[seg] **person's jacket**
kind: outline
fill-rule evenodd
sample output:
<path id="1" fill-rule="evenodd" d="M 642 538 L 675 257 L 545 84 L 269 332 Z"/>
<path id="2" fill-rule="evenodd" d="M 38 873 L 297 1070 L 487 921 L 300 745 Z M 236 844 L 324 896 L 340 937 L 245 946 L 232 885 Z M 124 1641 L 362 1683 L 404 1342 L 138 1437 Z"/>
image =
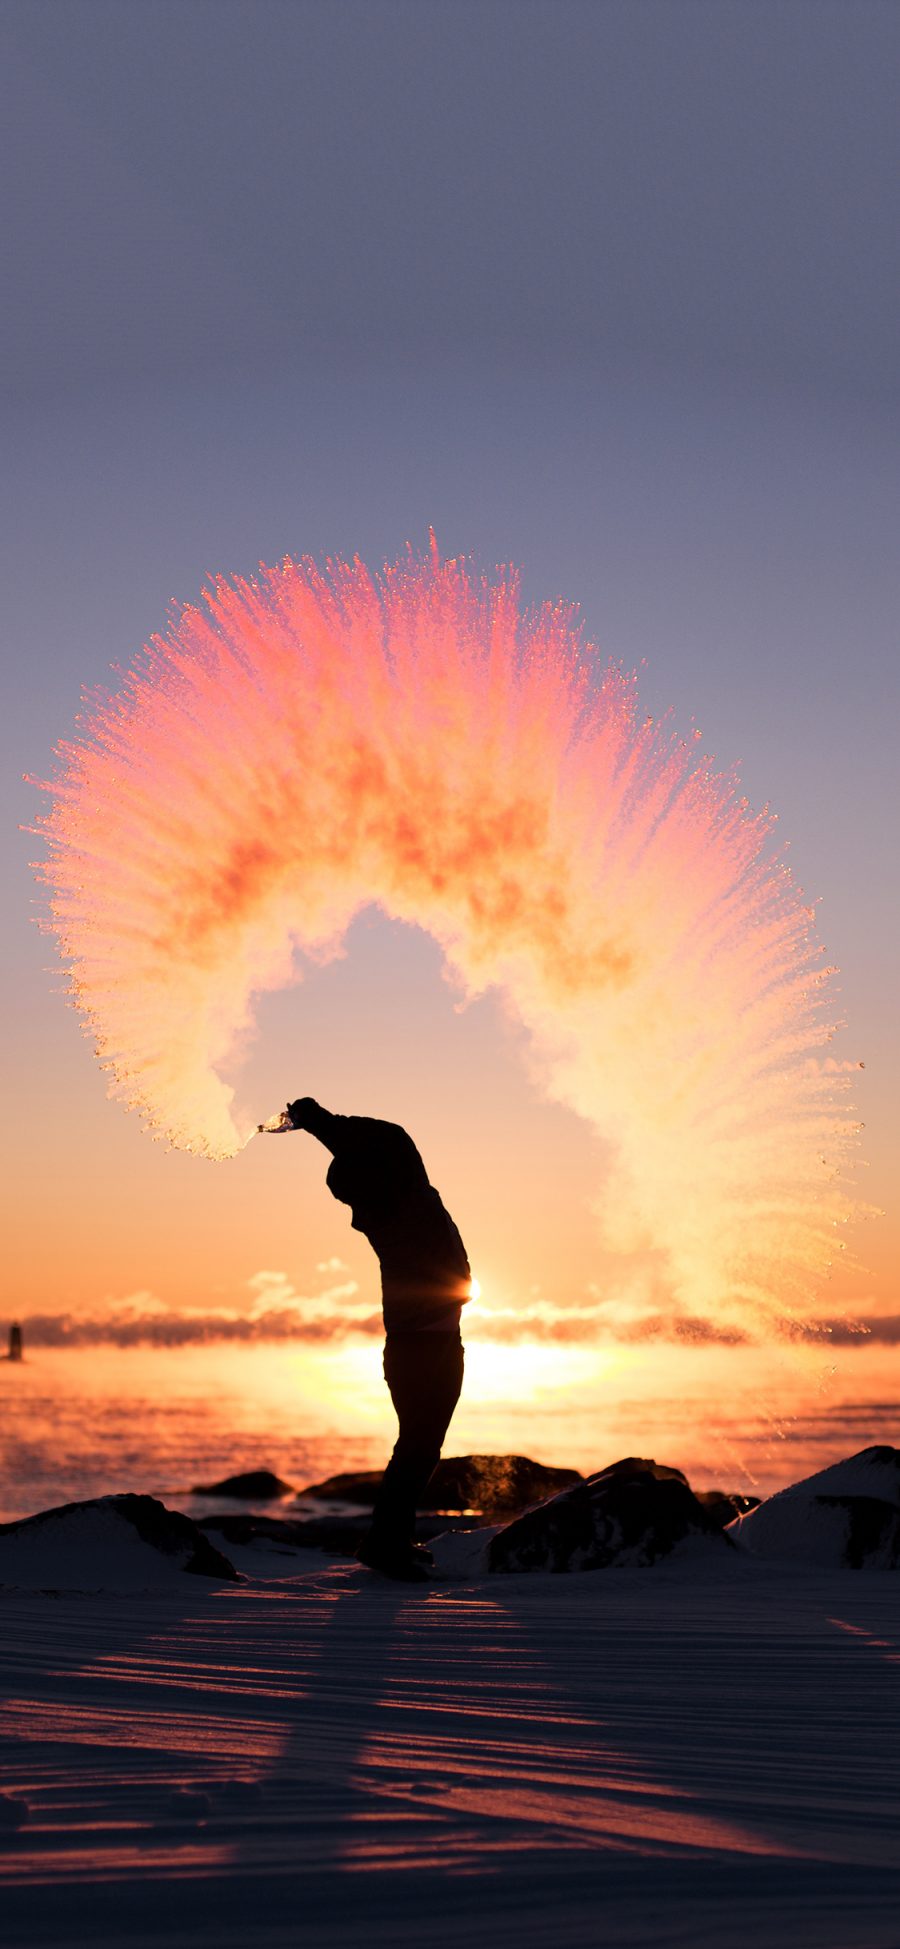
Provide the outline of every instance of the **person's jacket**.
<path id="1" fill-rule="evenodd" d="M 384 1321 L 387 1332 L 457 1329 L 462 1305 L 470 1296 L 471 1269 L 459 1231 L 429 1179 L 421 1156 L 408 1133 L 399 1126 L 376 1119 L 332 1114 L 310 1099 L 302 1099 L 302 1112 L 292 1105 L 295 1120 L 333 1153 L 325 1181 L 333 1196 L 350 1207 L 352 1226 L 366 1237 L 376 1253 L 381 1266 Z"/>

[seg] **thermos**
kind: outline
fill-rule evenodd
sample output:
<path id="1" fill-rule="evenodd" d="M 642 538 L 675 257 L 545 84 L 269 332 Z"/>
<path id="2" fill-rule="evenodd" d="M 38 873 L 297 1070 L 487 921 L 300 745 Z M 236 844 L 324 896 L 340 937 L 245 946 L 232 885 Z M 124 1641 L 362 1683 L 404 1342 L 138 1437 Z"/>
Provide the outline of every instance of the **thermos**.
<path id="1" fill-rule="evenodd" d="M 272 1116 L 265 1122 L 257 1125 L 257 1135 L 266 1133 L 275 1134 L 293 1130 L 295 1127 L 291 1119 L 288 1108 Z"/>

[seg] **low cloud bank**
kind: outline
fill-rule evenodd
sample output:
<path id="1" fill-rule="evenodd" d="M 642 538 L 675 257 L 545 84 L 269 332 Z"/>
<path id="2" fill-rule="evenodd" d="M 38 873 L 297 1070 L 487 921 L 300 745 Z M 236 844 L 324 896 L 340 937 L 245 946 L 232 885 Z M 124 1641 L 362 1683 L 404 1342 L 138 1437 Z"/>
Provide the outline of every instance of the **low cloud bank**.
<path id="1" fill-rule="evenodd" d="M 302 1342 L 320 1344 L 383 1334 L 382 1317 L 351 1279 L 309 1296 L 297 1293 L 283 1273 L 260 1272 L 248 1282 L 256 1297 L 251 1307 L 170 1307 L 149 1292 L 135 1293 L 96 1312 L 49 1312 L 26 1315 L 21 1321 L 26 1346 L 54 1348 L 89 1345 L 178 1347 L 207 1342 Z M 608 1306 L 556 1308 L 544 1300 L 519 1310 L 475 1307 L 466 1322 L 468 1339 L 486 1341 L 597 1345 L 653 1343 L 734 1346 L 746 1344 L 749 1338 L 737 1328 L 705 1318 L 661 1310 L 640 1313 Z M 802 1325 L 796 1337 L 809 1343 L 829 1347 L 900 1346 L 900 1314 L 853 1319 L 835 1318 Z"/>
<path id="2" fill-rule="evenodd" d="M 351 1278 L 308 1295 L 298 1292 L 284 1272 L 262 1269 L 247 1281 L 253 1300 L 244 1306 L 178 1307 L 168 1305 L 147 1289 L 107 1303 L 97 1312 L 49 1312 L 26 1316 L 22 1322 L 25 1344 L 50 1347 L 94 1345 L 175 1347 L 204 1342 L 302 1341 L 323 1343 L 354 1333 L 373 1335 L 382 1331 L 381 1318 L 366 1301 L 359 1303 L 357 1282 Z M 320 1271 L 347 1270 L 335 1259 L 316 1268 Z"/>
<path id="3" fill-rule="evenodd" d="M 863 1344 L 868 1340 L 885 1345 L 900 1345 L 900 1314 L 869 1317 L 858 1321 L 838 1319 L 823 1322 L 823 1328 L 834 1345 L 851 1346 Z"/>
<path id="4" fill-rule="evenodd" d="M 383 1332 L 380 1314 L 350 1323 L 340 1315 L 308 1317 L 288 1309 L 273 1309 L 264 1316 L 252 1318 L 223 1310 L 166 1311 L 152 1317 L 125 1319 L 115 1315 L 37 1314 L 23 1320 L 23 1335 L 27 1345 L 53 1347 L 108 1344 L 124 1348 L 143 1345 L 173 1347 L 213 1341 L 234 1342 L 294 1341 L 327 1342 L 353 1333 L 374 1334 Z"/>

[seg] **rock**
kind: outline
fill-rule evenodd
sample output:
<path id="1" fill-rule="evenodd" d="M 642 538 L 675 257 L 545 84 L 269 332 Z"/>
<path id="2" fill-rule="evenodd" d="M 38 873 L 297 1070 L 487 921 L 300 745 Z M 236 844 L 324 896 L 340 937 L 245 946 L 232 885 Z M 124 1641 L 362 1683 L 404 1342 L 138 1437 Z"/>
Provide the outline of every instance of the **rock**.
<path id="1" fill-rule="evenodd" d="M 680 1471 L 647 1460 L 628 1458 L 600 1471 L 508 1523 L 489 1541 L 488 1564 L 491 1571 L 516 1572 L 534 1570 L 564 1571 L 647 1566 L 668 1555 L 687 1539 L 704 1539 L 720 1550 L 730 1547 L 730 1540 L 713 1513 L 702 1505 Z"/>
<path id="2" fill-rule="evenodd" d="M 709 1491 L 694 1491 L 697 1500 L 715 1522 L 717 1527 L 724 1529 L 732 1524 L 736 1516 L 743 1515 L 759 1505 L 759 1497 L 715 1490 Z"/>
<path id="3" fill-rule="evenodd" d="M 583 1477 L 574 1469 L 548 1466 L 519 1455 L 476 1455 L 441 1460 L 429 1484 L 423 1509 L 480 1513 L 487 1520 L 516 1513 L 582 1481 Z"/>
<path id="4" fill-rule="evenodd" d="M 875 1445 L 778 1492 L 732 1524 L 729 1533 L 741 1549 L 757 1556 L 825 1566 L 881 1570 L 900 1568 L 900 1450 Z"/>
<path id="5" fill-rule="evenodd" d="M 498 1515 L 509 1516 L 552 1494 L 584 1480 L 576 1469 L 545 1466 L 521 1455 L 476 1455 L 441 1459 L 419 1508 L 424 1512 L 468 1512 L 490 1520 Z M 371 1510 L 382 1475 L 381 1470 L 337 1475 L 298 1492 L 297 1501 L 339 1502 Z"/>
<path id="6" fill-rule="evenodd" d="M 603 1470 L 596 1471 L 586 1479 L 593 1481 L 601 1477 L 630 1476 L 636 1473 L 649 1473 L 657 1480 L 675 1480 L 689 1487 L 688 1479 L 682 1470 L 672 1466 L 658 1463 L 653 1459 L 634 1457 L 626 1457 L 606 1466 Z"/>
<path id="7" fill-rule="evenodd" d="M 0 1583 L 34 1588 L 101 1589 L 144 1588 L 182 1572 L 228 1581 L 239 1581 L 237 1571 L 188 1516 L 168 1510 L 162 1502 L 147 1495 L 121 1494 L 72 1503 L 0 1526 Z"/>
<path id="8" fill-rule="evenodd" d="M 258 1547 L 290 1556 L 298 1549 L 318 1549 L 337 1556 L 354 1556 L 368 1529 L 368 1518 L 364 1511 L 353 1514 L 318 1515 L 291 1520 L 246 1512 L 202 1517 L 199 1527 L 225 1540 L 226 1548 Z M 416 1527 L 417 1540 L 428 1542 L 437 1534 L 458 1528 L 471 1528 L 471 1518 L 441 1516 L 419 1518 Z"/>
<path id="9" fill-rule="evenodd" d="M 382 1480 L 383 1470 L 339 1473 L 319 1483 L 307 1486 L 297 1491 L 294 1501 L 301 1504 L 308 1500 L 326 1503 L 337 1503 L 367 1510 L 372 1508 L 377 1490 Z"/>
<path id="10" fill-rule="evenodd" d="M 298 1538 L 298 1533 L 312 1526 L 306 1523 L 247 1512 L 203 1516 L 197 1525 L 205 1532 L 213 1532 L 224 1537 L 229 1541 L 242 1545 L 260 1539 L 293 1547 Z"/>
<path id="11" fill-rule="evenodd" d="M 276 1500 L 293 1493 L 293 1485 L 284 1481 L 271 1471 L 263 1469 L 235 1474 L 212 1484 L 193 1486 L 190 1494 L 257 1501 Z"/>
<path id="12" fill-rule="evenodd" d="M 364 1516 L 328 1516 L 294 1520 L 244 1513 L 205 1517 L 200 1521 L 202 1529 L 221 1537 L 228 1546 L 246 1547 L 265 1544 L 271 1550 L 292 1556 L 297 1549 L 320 1549 L 330 1554 L 353 1556 L 369 1526 Z"/>

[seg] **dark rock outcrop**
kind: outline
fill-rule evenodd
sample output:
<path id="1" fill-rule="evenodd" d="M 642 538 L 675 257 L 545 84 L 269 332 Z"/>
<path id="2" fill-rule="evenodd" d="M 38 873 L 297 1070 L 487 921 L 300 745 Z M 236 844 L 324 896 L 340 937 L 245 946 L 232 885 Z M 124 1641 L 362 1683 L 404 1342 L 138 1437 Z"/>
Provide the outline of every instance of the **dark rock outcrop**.
<path id="1" fill-rule="evenodd" d="M 354 1556 L 369 1527 L 367 1513 L 360 1511 L 354 1514 L 315 1515 L 295 1519 L 250 1513 L 233 1513 L 207 1516 L 200 1519 L 200 1527 L 223 1541 L 225 1546 L 267 1545 L 276 1553 L 292 1554 L 296 1549 L 318 1549 L 332 1555 Z M 437 1534 L 460 1528 L 472 1529 L 472 1517 L 420 1516 L 416 1525 L 417 1540 L 428 1542 Z"/>
<path id="2" fill-rule="evenodd" d="M 210 1497 L 232 1498 L 236 1500 L 275 1501 L 293 1493 L 293 1485 L 284 1481 L 270 1470 L 262 1469 L 232 1475 L 212 1484 L 195 1485 L 189 1493 Z"/>
<path id="3" fill-rule="evenodd" d="M 730 1542 L 716 1515 L 696 1498 L 681 1471 L 647 1460 L 628 1458 L 598 1472 L 510 1522 L 490 1540 L 487 1565 L 491 1571 L 568 1571 L 651 1565 L 691 1538 L 705 1539 L 718 1549 L 727 1549 Z"/>
<path id="4" fill-rule="evenodd" d="M 489 1521 L 520 1511 L 583 1480 L 578 1470 L 544 1465 L 519 1455 L 476 1455 L 441 1460 L 428 1487 L 426 1505 L 429 1509 L 447 1511 L 476 1511 Z"/>
<path id="5" fill-rule="evenodd" d="M 421 1508 L 423 1512 L 463 1512 L 479 1515 L 488 1521 L 523 1510 L 534 1503 L 583 1480 L 578 1470 L 544 1465 L 522 1456 L 474 1455 L 441 1459 L 430 1481 Z M 334 1476 L 298 1492 L 297 1501 L 339 1502 L 370 1510 L 383 1475 L 380 1470 Z"/>
<path id="6" fill-rule="evenodd" d="M 152 1567 L 152 1553 L 165 1560 L 166 1568 L 225 1581 L 239 1581 L 237 1570 L 188 1516 L 170 1510 L 157 1499 L 147 1495 L 120 1494 L 62 1505 L 0 1526 L 0 1582 L 19 1582 L 24 1572 L 31 1582 L 39 1565 L 41 1583 L 77 1587 L 92 1587 L 115 1584 L 117 1559 L 125 1543 L 137 1539 L 148 1548 L 148 1565 Z M 134 1565 L 130 1565 L 129 1580 L 134 1581 Z"/>
<path id="7" fill-rule="evenodd" d="M 364 1514 L 353 1516 L 341 1515 L 314 1517 L 296 1520 L 269 1517 L 261 1514 L 244 1513 L 209 1516 L 201 1519 L 201 1528 L 221 1539 L 225 1546 L 246 1547 L 261 1543 L 277 1554 L 293 1555 L 297 1549 L 317 1549 L 337 1556 L 354 1556 L 368 1528 L 368 1520 Z"/>
<path id="8" fill-rule="evenodd" d="M 731 1525 L 737 1516 L 743 1515 L 759 1505 L 760 1498 L 736 1493 L 729 1493 L 718 1490 L 694 1491 L 697 1500 L 715 1522 L 716 1526 L 723 1529 Z"/>
<path id="9" fill-rule="evenodd" d="M 775 1494 L 731 1526 L 730 1534 L 741 1548 L 757 1556 L 825 1566 L 883 1570 L 900 1568 L 900 1449 L 875 1445 Z"/>
<path id="10" fill-rule="evenodd" d="M 345 1505 L 362 1510 L 370 1510 L 373 1506 L 377 1489 L 381 1482 L 383 1470 L 339 1473 L 321 1482 L 303 1487 L 296 1492 L 295 1503 L 301 1505 L 308 1501 L 320 1503 Z"/>

